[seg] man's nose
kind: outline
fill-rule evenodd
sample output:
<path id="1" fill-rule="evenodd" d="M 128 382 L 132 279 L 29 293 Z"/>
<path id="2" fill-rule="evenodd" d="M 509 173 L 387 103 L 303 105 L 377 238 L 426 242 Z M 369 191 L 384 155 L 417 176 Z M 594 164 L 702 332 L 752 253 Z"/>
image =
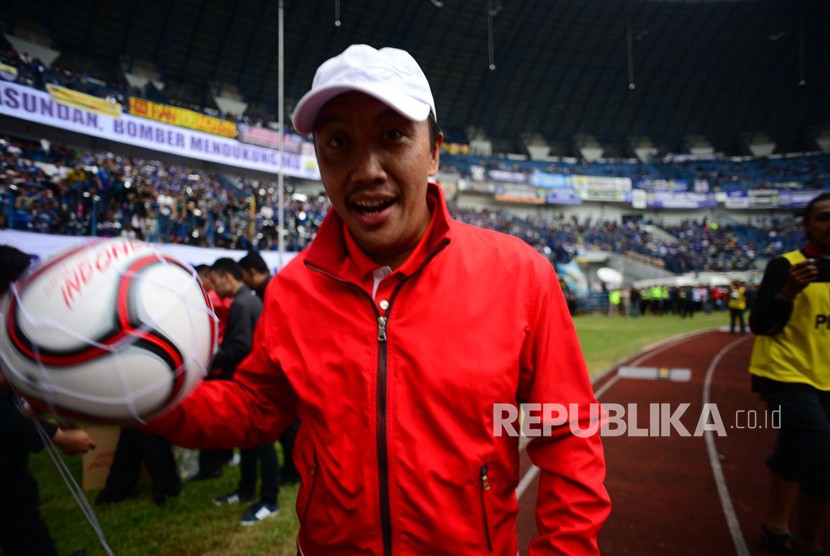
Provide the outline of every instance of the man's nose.
<path id="1" fill-rule="evenodd" d="M 369 146 L 358 150 L 355 154 L 351 176 L 352 181 L 357 182 L 373 183 L 385 181 L 386 175 L 384 168 L 382 152 L 381 154 L 373 147 Z"/>

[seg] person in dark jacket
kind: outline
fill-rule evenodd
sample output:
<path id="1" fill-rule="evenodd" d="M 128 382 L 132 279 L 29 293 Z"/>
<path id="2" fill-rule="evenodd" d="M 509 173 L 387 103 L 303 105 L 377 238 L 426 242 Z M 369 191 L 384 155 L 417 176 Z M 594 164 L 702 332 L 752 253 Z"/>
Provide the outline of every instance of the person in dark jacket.
<path id="1" fill-rule="evenodd" d="M 69 455 L 84 453 L 96 447 L 90 435 L 81 429 L 61 428 L 45 420 L 37 422 L 21 411 L 25 404 L 15 396 L 0 372 L 0 477 L 0 551 L 8 556 L 47 556 L 58 555 L 54 543 L 40 513 L 38 485 L 28 468 L 29 453 L 41 451 L 45 446 L 38 430 L 39 425 L 47 437 L 65 453 Z M 16 248 L 6 245 L 0 245 L 0 303 L 6 295 L 12 282 L 18 279 L 30 264 L 30 257 Z"/>
<path id="2" fill-rule="evenodd" d="M 272 276 L 270 269 L 261 255 L 255 251 L 250 251 L 244 256 L 238 262 L 242 272 L 242 279 L 245 284 L 254 291 L 259 298 L 264 302 L 266 289 L 271 280 Z"/>
<path id="3" fill-rule="evenodd" d="M 210 265 L 202 264 L 195 267 L 203 286 L 209 297 L 218 321 L 218 341 L 220 345 L 223 341 L 232 299 L 220 297 L 213 288 L 210 271 Z M 187 480 L 207 480 L 216 478 L 221 476 L 224 465 L 232 460 L 233 450 L 203 450 L 199 452 L 198 461 L 198 472 Z M 209 380 L 216 379 L 221 377 L 208 377 Z"/>
<path id="4" fill-rule="evenodd" d="M 212 368 L 208 373 L 207 380 L 231 380 L 237 365 L 251 350 L 253 332 L 262 310 L 262 301 L 243 283 L 241 267 L 231 258 L 220 258 L 215 261 L 208 274 L 213 290 L 220 298 L 232 300 L 228 313 L 224 332 L 219 348 L 213 359 Z M 193 479 L 205 479 L 220 476 L 223 465 L 230 460 L 232 453 L 227 450 L 201 450 L 199 458 L 199 472 Z"/>
<path id="5" fill-rule="evenodd" d="M 249 251 L 238 263 L 242 271 L 243 280 L 247 286 L 251 288 L 264 303 L 266 289 L 272 278 L 271 272 L 266 262 L 257 251 Z M 299 482 L 299 475 L 293 460 L 293 447 L 299 425 L 298 419 L 280 435 L 279 440 L 283 450 L 284 463 L 280 471 L 281 484 L 291 484 Z"/>
<path id="6" fill-rule="evenodd" d="M 219 258 L 211 267 L 210 276 L 216 293 L 223 298 L 232 298 L 224 338 L 214 358 L 212 376 L 218 375 L 227 380 L 232 380 L 236 367 L 251 350 L 255 326 L 262 312 L 263 302 L 242 280 L 242 271 L 238 263 L 229 258 Z M 252 503 L 240 521 L 244 525 L 252 525 L 278 513 L 279 467 L 275 447 L 271 442 L 240 449 L 240 482 L 236 491 L 213 498 L 216 505 L 233 504 L 243 502 Z M 261 470 L 260 498 L 256 499 L 257 465 Z"/>
<path id="7" fill-rule="evenodd" d="M 144 432 L 133 427 L 126 427 L 121 430 L 113 459 L 104 488 L 97 496 L 96 503 L 113 503 L 125 500 L 132 492 L 138 481 L 142 462 L 145 464 L 152 483 L 152 495 L 154 503 L 160 506 L 164 504 L 167 498 L 178 496 L 181 490 L 181 481 L 171 443 L 164 438 Z"/>
<path id="8" fill-rule="evenodd" d="M 224 336 L 214 357 L 209 377 L 219 377 L 226 380 L 232 379 L 236 367 L 251 350 L 254 329 L 262 311 L 263 301 L 242 281 L 242 271 L 238 263 L 229 258 L 219 258 L 211 265 L 210 275 L 214 290 L 220 297 L 232 299 Z"/>

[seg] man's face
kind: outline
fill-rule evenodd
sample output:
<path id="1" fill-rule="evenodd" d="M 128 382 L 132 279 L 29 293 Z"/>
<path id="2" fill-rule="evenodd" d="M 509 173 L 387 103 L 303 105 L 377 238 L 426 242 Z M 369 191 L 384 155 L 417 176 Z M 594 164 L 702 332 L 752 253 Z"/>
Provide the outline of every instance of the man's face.
<path id="1" fill-rule="evenodd" d="M 323 184 L 334 208 L 344 221 L 356 242 L 376 262 L 394 267 L 400 265 L 414 248 L 428 227 L 430 217 L 426 199 L 427 179 L 438 171 L 440 138 L 431 150 L 428 122 L 412 122 L 375 98 L 358 92 L 349 92 L 334 98 L 321 109 L 316 123 L 315 144 Z"/>
<path id="2" fill-rule="evenodd" d="M 253 270 L 251 269 L 242 268 L 242 280 L 249 288 L 256 289 L 256 276 Z"/>
<path id="3" fill-rule="evenodd" d="M 208 271 L 202 274 L 199 274 L 200 279 L 201 279 L 203 287 L 206 291 L 210 291 L 214 290 L 213 282 L 211 278 L 210 271 Z"/>
<path id="4" fill-rule="evenodd" d="M 232 296 L 232 286 L 230 274 L 211 270 L 209 274 L 211 283 L 216 294 L 223 298 L 230 297 Z"/>
<path id="5" fill-rule="evenodd" d="M 830 200 L 825 200 L 814 203 L 809 215 L 807 215 L 804 221 L 804 225 L 805 231 L 809 234 L 811 242 L 815 245 L 822 254 L 830 255 Z"/>

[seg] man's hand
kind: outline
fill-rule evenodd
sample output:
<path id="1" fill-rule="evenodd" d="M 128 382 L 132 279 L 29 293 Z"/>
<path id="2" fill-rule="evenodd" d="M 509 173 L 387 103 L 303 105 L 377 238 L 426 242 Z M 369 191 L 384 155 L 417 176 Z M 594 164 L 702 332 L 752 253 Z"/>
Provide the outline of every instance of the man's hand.
<path id="1" fill-rule="evenodd" d="M 788 281 L 786 285 L 779 295 L 783 299 L 787 301 L 792 301 L 805 287 L 818 278 L 818 269 L 812 259 L 792 266 L 788 269 Z"/>
<path id="2" fill-rule="evenodd" d="M 65 429 L 59 428 L 52 439 L 55 444 L 60 447 L 63 452 L 68 455 L 74 455 L 87 452 L 90 450 L 95 449 L 96 445 L 94 441 L 87 432 L 81 429 Z"/>

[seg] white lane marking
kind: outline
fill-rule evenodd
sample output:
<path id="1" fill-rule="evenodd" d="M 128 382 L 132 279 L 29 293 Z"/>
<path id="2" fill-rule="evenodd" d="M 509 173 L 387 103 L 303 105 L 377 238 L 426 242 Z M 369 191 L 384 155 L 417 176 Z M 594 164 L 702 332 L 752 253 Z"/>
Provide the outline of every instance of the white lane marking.
<path id="1" fill-rule="evenodd" d="M 520 499 L 529 486 L 531 485 L 535 478 L 539 473 L 540 470 L 538 466 L 534 465 L 531 465 L 517 486 L 515 493 L 516 493 L 517 500 Z"/>
<path id="2" fill-rule="evenodd" d="M 713 331 L 713 329 L 706 329 L 708 330 L 697 331 L 647 347 L 645 352 L 639 357 L 627 364 L 636 366 L 650 358 L 676 345 L 696 336 L 708 333 Z M 518 501 L 522 496 L 538 474 L 540 470 L 537 465 L 531 464 L 520 481 L 515 491 Z M 594 392 L 597 400 L 619 380 L 619 375 L 615 374 Z M 625 360 L 599 374 L 592 382 L 595 383 L 617 369 Z M 525 449 L 530 439 L 524 437 L 520 439 L 520 453 Z"/>
<path id="3" fill-rule="evenodd" d="M 707 430 L 704 434 L 710 464 L 716 485 L 721 504 L 736 551 L 737 556 L 751 556 L 744 538 L 740 526 L 728 489 L 715 443 L 714 431 Z M 751 336 L 745 336 L 731 342 L 720 350 L 712 361 L 705 376 L 703 392 L 703 404 L 710 403 L 710 387 L 714 372 L 721 358 L 734 347 Z"/>

